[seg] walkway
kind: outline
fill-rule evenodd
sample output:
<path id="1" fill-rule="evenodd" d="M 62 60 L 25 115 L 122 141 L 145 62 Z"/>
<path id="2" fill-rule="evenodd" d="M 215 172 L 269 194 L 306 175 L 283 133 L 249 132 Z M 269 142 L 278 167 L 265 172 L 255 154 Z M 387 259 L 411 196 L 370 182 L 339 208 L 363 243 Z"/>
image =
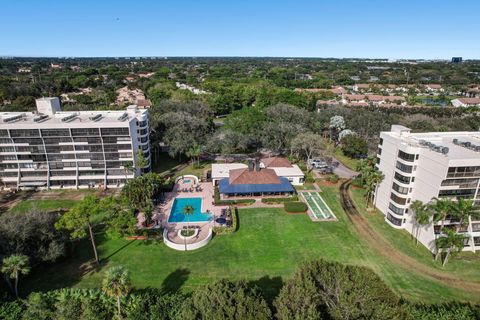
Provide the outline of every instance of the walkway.
<path id="1" fill-rule="evenodd" d="M 431 268 L 421 263 L 393 247 L 391 243 L 370 226 L 368 222 L 358 211 L 353 201 L 350 196 L 349 191 L 351 180 L 347 180 L 340 185 L 340 192 L 341 204 L 348 218 L 352 223 L 359 234 L 361 239 L 375 251 L 396 265 L 410 271 L 436 280 L 444 283 L 449 286 L 472 293 L 480 293 L 480 283 L 463 280 L 445 272 Z"/>
<path id="2" fill-rule="evenodd" d="M 334 158 L 332 159 L 338 163 L 338 166 L 334 168 L 333 172 L 339 176 L 341 178 L 348 179 L 352 179 L 359 173 L 350 169 L 344 165 L 338 159 Z"/>

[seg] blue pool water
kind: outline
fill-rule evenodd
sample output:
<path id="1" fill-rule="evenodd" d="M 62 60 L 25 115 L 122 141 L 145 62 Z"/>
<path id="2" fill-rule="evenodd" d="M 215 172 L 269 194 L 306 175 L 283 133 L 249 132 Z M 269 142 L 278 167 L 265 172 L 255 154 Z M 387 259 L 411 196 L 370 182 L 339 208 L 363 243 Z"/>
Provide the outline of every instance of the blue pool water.
<path id="1" fill-rule="evenodd" d="M 204 222 L 212 220 L 212 214 L 202 213 L 201 210 L 202 198 L 175 198 L 170 213 L 169 217 L 168 222 L 187 222 L 187 218 L 189 222 Z M 187 217 L 182 212 L 183 208 L 188 205 L 192 206 L 194 209 L 194 213 Z"/>
<path id="2" fill-rule="evenodd" d="M 190 183 L 191 181 L 192 180 L 186 179 L 182 181 L 185 183 Z"/>

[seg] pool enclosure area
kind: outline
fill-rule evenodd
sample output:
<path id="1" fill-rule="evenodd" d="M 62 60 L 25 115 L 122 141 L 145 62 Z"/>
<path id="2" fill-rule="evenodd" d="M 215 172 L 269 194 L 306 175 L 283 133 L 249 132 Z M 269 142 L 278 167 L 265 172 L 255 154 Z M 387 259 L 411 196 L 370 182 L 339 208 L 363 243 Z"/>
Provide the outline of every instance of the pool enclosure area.
<path id="1" fill-rule="evenodd" d="M 201 182 L 196 176 L 190 175 L 187 175 L 176 178 L 172 192 L 165 193 L 165 199 L 156 209 L 160 217 L 161 225 L 164 230 L 164 243 L 170 248 L 183 251 L 194 250 L 206 245 L 213 236 L 213 227 L 220 225 L 214 221 L 222 216 L 222 211 L 228 209 L 228 206 L 215 206 L 213 201 L 214 197 L 214 190 L 212 184 L 208 182 Z M 193 235 L 186 237 L 182 236 L 181 231 L 188 228 L 194 230 Z M 186 206 L 193 206 L 193 213 L 186 215 L 183 211 Z"/>

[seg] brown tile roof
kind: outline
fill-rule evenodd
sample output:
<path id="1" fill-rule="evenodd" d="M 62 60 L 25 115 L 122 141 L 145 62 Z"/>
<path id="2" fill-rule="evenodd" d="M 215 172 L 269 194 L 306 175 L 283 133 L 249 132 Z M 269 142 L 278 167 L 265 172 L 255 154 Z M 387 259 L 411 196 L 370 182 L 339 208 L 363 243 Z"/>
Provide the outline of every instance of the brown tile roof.
<path id="1" fill-rule="evenodd" d="M 458 100 L 464 104 L 471 105 L 473 105 L 480 104 L 480 98 L 459 98 Z"/>
<path id="2" fill-rule="evenodd" d="M 358 107 L 367 107 L 370 105 L 366 102 L 352 102 L 348 104 L 351 106 Z"/>
<path id="3" fill-rule="evenodd" d="M 152 106 L 152 102 L 151 104 L 150 100 L 146 99 L 138 99 L 136 103 L 138 106 L 143 107 L 148 107 Z"/>
<path id="4" fill-rule="evenodd" d="M 351 101 L 354 100 L 361 100 L 365 99 L 365 95 L 346 94 L 345 96 L 344 94 L 344 98 Z"/>
<path id="5" fill-rule="evenodd" d="M 247 167 L 242 169 L 236 169 L 230 170 L 229 175 L 229 183 L 233 185 L 240 184 L 280 184 L 280 180 L 273 169 L 262 169 L 259 171 L 254 171 L 256 170 L 250 171 Z"/>
<path id="6" fill-rule="evenodd" d="M 440 89 L 443 87 L 439 84 L 428 84 L 424 86 L 431 89 Z"/>
<path id="7" fill-rule="evenodd" d="M 265 166 L 266 168 L 281 167 L 292 167 L 292 164 L 286 158 L 280 157 L 271 157 L 267 158 L 261 159 L 261 161 Z"/>

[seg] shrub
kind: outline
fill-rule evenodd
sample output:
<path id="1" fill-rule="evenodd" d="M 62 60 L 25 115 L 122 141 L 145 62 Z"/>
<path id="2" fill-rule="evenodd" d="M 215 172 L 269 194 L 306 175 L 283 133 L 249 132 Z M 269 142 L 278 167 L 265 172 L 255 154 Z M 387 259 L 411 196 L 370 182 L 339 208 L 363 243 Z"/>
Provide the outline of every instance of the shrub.
<path id="1" fill-rule="evenodd" d="M 284 204 L 284 208 L 287 212 L 294 213 L 301 213 L 306 212 L 308 208 L 306 204 L 302 202 L 298 201 L 293 201 L 289 202 L 285 202 Z"/>
<path id="2" fill-rule="evenodd" d="M 180 319 L 247 319 L 266 320 L 272 318 L 271 312 L 266 302 L 257 289 L 249 287 L 244 281 L 233 282 L 226 280 L 221 281 L 210 284 L 195 290 L 191 298 L 183 306 L 180 315 Z"/>
<path id="3" fill-rule="evenodd" d="M 248 199 L 228 200 L 224 200 L 220 199 L 220 194 L 218 188 L 219 187 L 216 187 L 214 193 L 214 201 L 215 205 L 250 205 L 254 203 L 256 201 L 253 199 Z"/>
<path id="4" fill-rule="evenodd" d="M 329 175 L 327 178 L 327 182 L 328 181 L 332 183 L 337 183 L 339 180 L 339 176 L 336 174 L 331 174 L 333 175 Z"/>
<path id="5" fill-rule="evenodd" d="M 379 277 L 371 270 L 363 267 L 344 265 L 334 262 L 321 260 L 305 263 L 299 267 L 292 278 L 284 285 L 274 303 L 277 310 L 277 318 L 281 320 L 286 319 L 398 319 L 407 319 L 407 314 L 399 299 Z"/>
<path id="6" fill-rule="evenodd" d="M 238 209 L 235 207 L 230 207 L 231 216 L 232 218 L 232 222 L 230 226 L 226 227 L 214 227 L 213 231 L 216 235 L 220 235 L 233 234 L 236 230 L 237 232 L 238 224 Z"/>
<path id="7" fill-rule="evenodd" d="M 341 147 L 343 154 L 351 158 L 358 158 L 367 154 L 368 150 L 367 144 L 366 140 L 356 135 L 352 134 L 345 136 L 341 141 L 342 146 Z"/>
<path id="8" fill-rule="evenodd" d="M 292 201 L 298 201 L 298 195 L 293 195 L 293 196 L 285 198 L 262 198 L 261 201 L 262 203 L 271 204 L 277 204 Z"/>
<path id="9" fill-rule="evenodd" d="M 430 305 L 422 304 L 408 305 L 408 309 L 412 319 L 431 320 L 448 320 L 452 319 L 467 320 L 471 320 L 480 319 L 480 306 L 470 305 L 472 304 L 455 302 L 451 303 L 436 304 Z"/>
<path id="10" fill-rule="evenodd" d="M 33 263 L 44 262 L 54 262 L 66 254 L 66 248 L 68 240 L 66 233 L 55 228 L 55 224 L 61 215 L 54 213 L 42 212 L 34 209 L 32 211 L 23 213 L 21 212 L 4 214 L 0 215 L 0 251 L 1 255 L 7 256 L 14 253 L 18 253 L 26 255 L 31 259 Z"/>

